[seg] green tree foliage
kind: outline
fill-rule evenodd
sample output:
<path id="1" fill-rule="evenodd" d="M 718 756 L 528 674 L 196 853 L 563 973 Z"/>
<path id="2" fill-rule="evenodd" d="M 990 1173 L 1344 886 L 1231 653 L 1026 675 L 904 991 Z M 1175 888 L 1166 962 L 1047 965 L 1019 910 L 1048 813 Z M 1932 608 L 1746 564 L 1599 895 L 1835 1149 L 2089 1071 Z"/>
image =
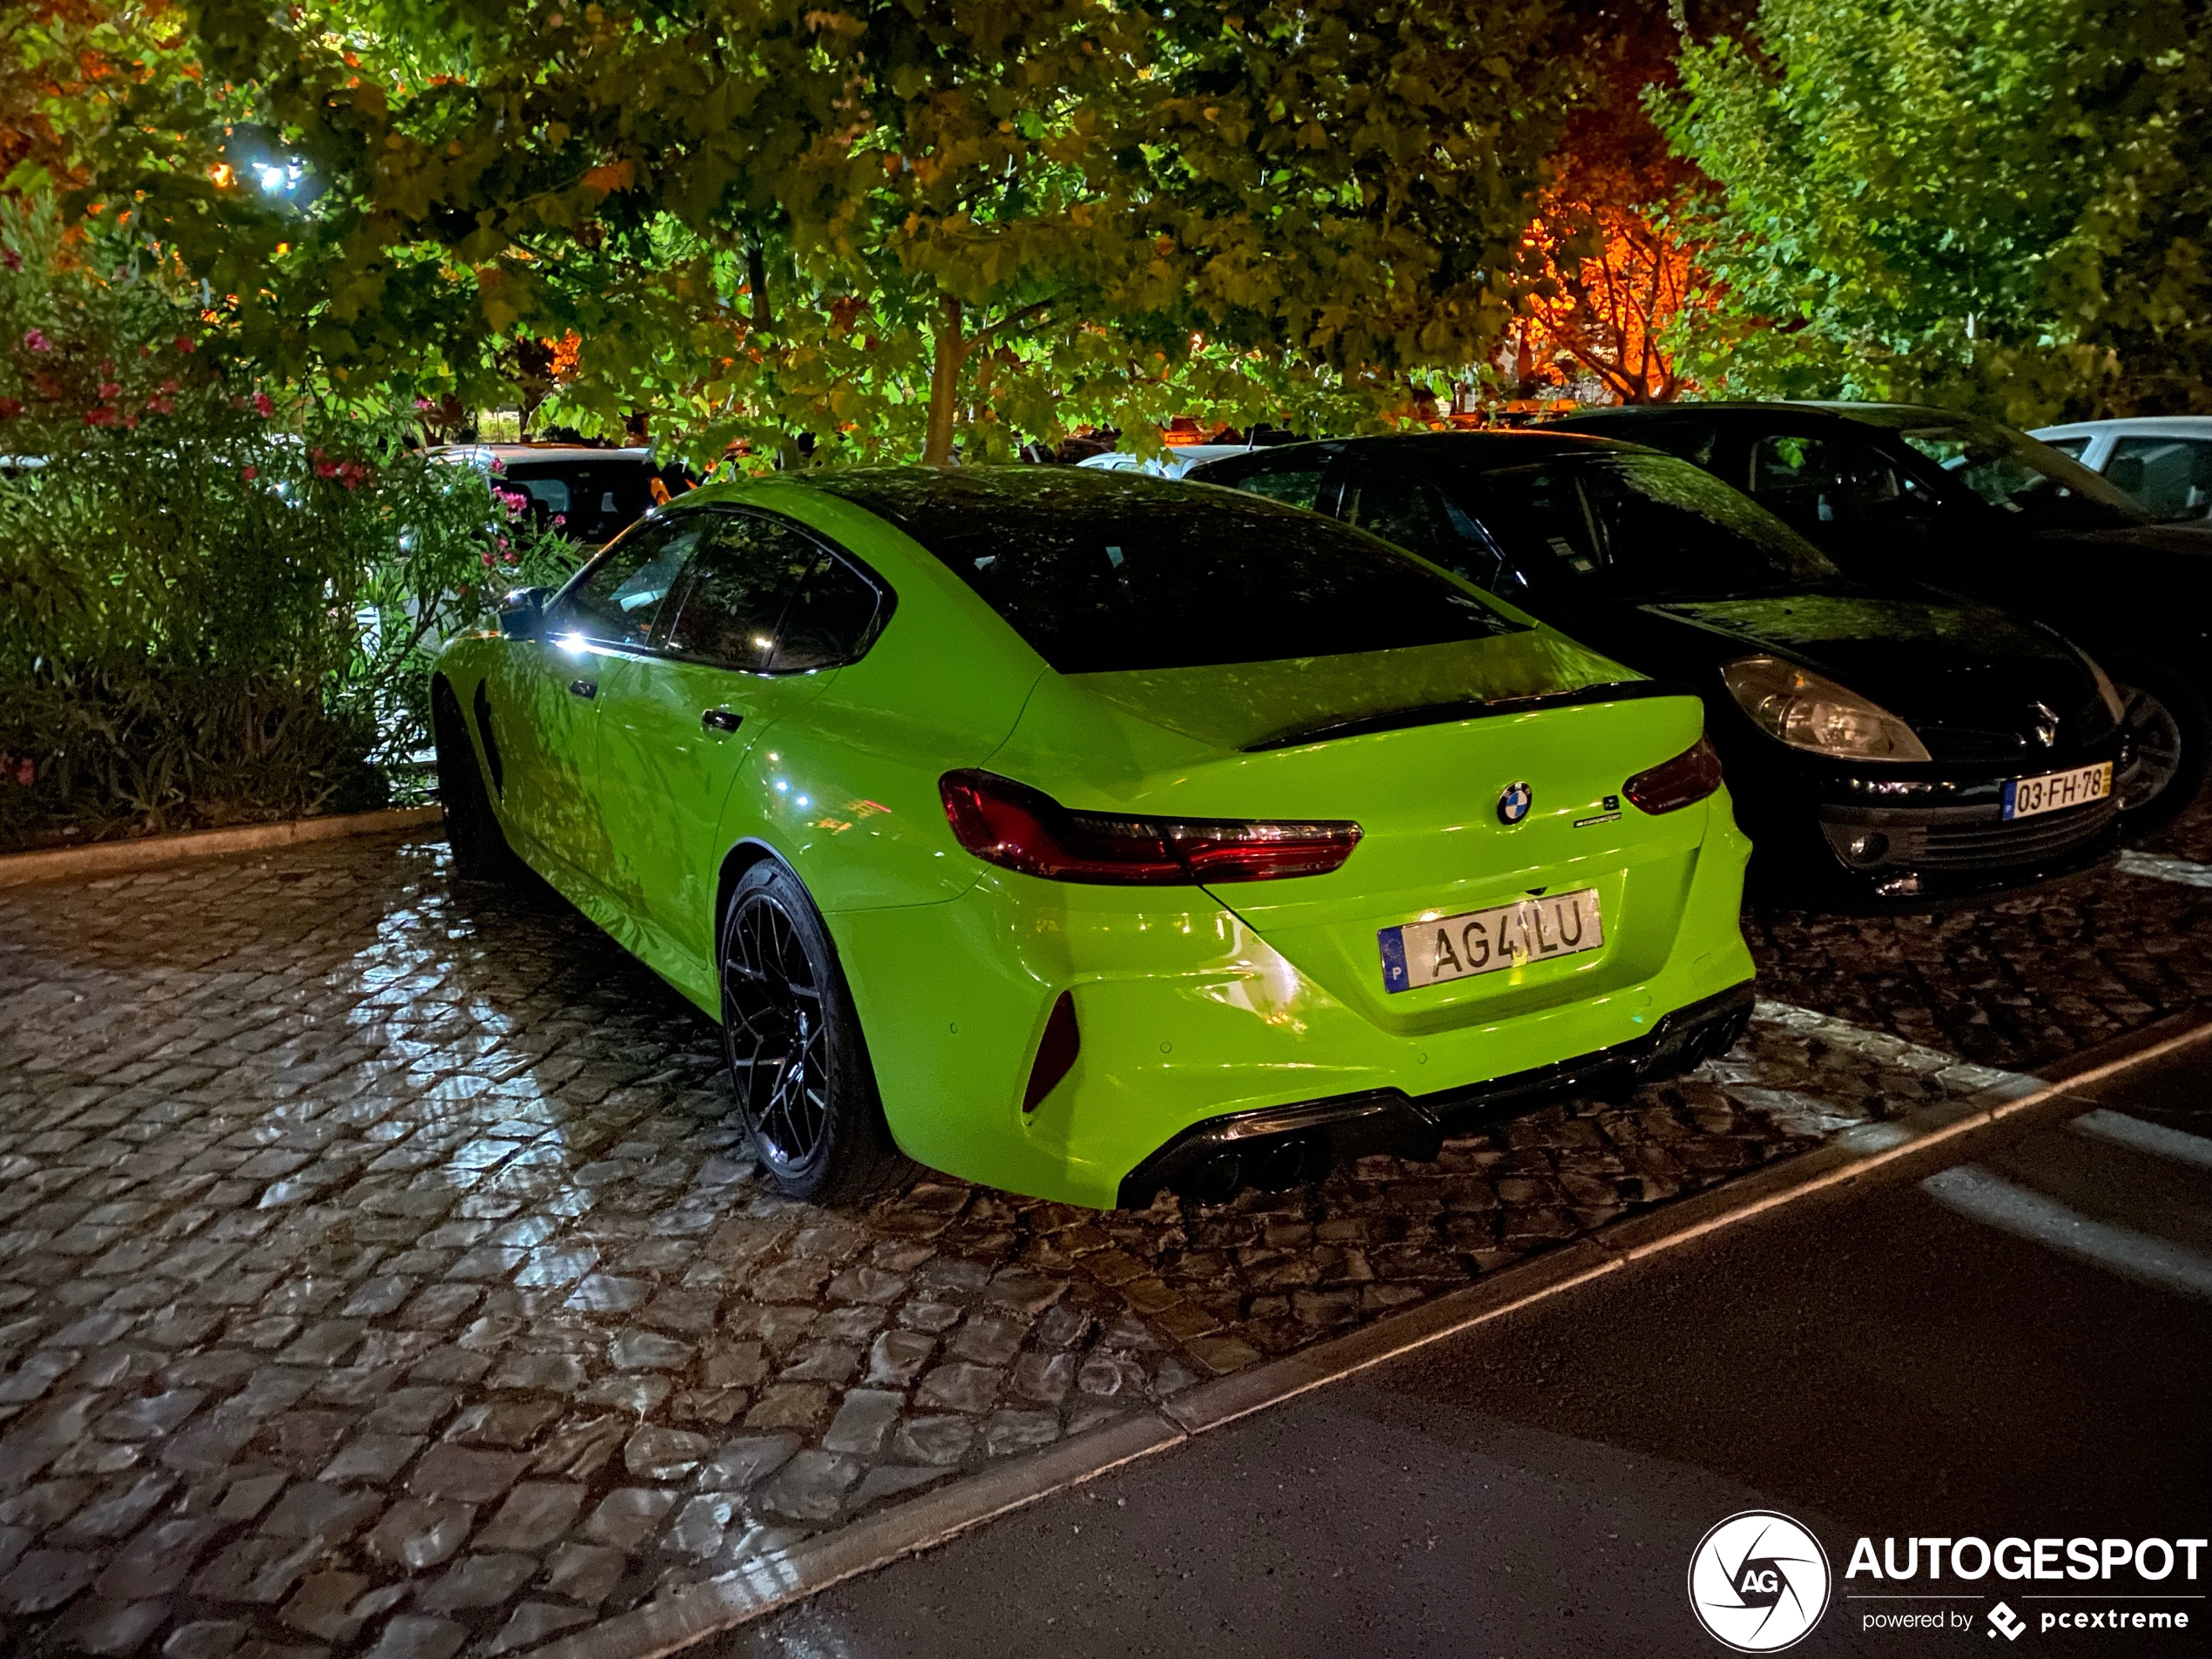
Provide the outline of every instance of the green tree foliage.
<path id="1" fill-rule="evenodd" d="M 1515 250 L 1534 181 L 1579 75 L 1551 0 L 1323 0 L 1123 4 L 1115 0 L 352 0 L 272 8 L 258 0 L 206 0 L 191 12 L 143 17 L 86 149 L 98 187 L 211 287 L 229 326 L 257 356 L 296 375 L 429 392 L 496 375 L 517 341 L 580 334 L 579 371 L 547 413 L 597 430 L 642 408 L 703 457 L 742 437 L 765 451 L 804 433 L 823 451 L 910 455 L 993 455 L 1086 420 L 1134 424 L 1167 412 L 1288 413 L 1330 424 L 1405 400 L 1412 375 L 1483 356 L 1512 314 Z"/>
<path id="2" fill-rule="evenodd" d="M 1674 145 L 1718 183 L 1708 262 L 1729 292 L 1726 311 L 1688 342 L 1688 371 L 1714 392 L 1935 398 L 2017 421 L 2212 408 L 2212 268 L 2208 268 L 2208 218 L 2212 207 L 2212 11 L 2192 0 L 1765 0 L 1749 42 L 1726 37 L 1684 49 L 1679 91 L 1654 100 Z"/>

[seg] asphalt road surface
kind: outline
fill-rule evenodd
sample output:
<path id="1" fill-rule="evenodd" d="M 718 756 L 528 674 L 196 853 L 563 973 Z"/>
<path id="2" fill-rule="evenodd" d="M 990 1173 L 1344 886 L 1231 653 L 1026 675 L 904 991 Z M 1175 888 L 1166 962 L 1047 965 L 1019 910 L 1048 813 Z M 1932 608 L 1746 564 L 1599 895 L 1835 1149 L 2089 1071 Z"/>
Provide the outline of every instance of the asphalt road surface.
<path id="1" fill-rule="evenodd" d="M 1806 1525 L 1828 1553 L 1831 1600 L 1794 1654 L 2212 1653 L 2212 1552 L 2154 1584 L 2123 1566 L 2112 1580 L 1896 1583 L 1845 1571 L 1857 1540 L 1916 1537 L 2204 1538 L 2212 1516 L 2212 1040 L 2082 1090 L 2088 1099 L 1948 1146 L 1631 1267 L 1076 1490 L 703 1646 L 714 1659 L 892 1659 L 1128 1656 L 1593 1656 L 1602 1659 L 1725 1653 L 1692 1619 L 1687 1568 L 1707 1529 L 1739 1510 L 1775 1509 Z M 2188 1613 L 2189 1630 L 2045 1628 L 2047 1615 Z M 1884 1613 L 1950 1617 L 1946 1629 L 1870 1627 Z M 1986 1621 L 2000 1595 L 2025 1624 L 2002 1641 Z"/>

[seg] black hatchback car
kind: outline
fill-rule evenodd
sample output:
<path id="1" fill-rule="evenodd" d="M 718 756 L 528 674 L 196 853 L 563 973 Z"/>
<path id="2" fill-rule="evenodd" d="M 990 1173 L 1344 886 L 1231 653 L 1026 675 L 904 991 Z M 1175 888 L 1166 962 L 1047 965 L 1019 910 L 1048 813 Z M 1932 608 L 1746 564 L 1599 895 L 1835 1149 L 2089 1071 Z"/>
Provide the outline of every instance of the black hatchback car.
<path id="1" fill-rule="evenodd" d="M 2092 653 L 2118 685 L 2128 711 L 2119 796 L 2125 833 L 2135 836 L 2162 826 L 2188 808 L 2206 783 L 2212 739 L 2212 526 L 2161 523 L 2109 482 L 2054 448 L 2004 426 L 1952 411 L 1896 404 L 1715 402 L 1591 410 L 1554 427 L 1642 443 L 1689 459 L 1760 502 L 1820 546 L 1847 575 L 1871 581 L 1919 580 L 2047 621 Z"/>
<path id="2" fill-rule="evenodd" d="M 1908 585 L 1847 582 L 1815 546 L 1741 494 L 1680 458 L 1602 439 L 1544 433 L 1446 433 L 1316 442 L 1258 452 L 1194 469 L 1190 479 L 1264 494 L 1344 518 L 1458 572 L 1635 669 L 1696 688 L 1708 705 L 1708 732 L 1730 771 L 1738 815 L 1759 849 L 1756 867 L 1768 890 L 1849 907 L 1905 907 L 2006 889 L 2069 874 L 2101 862 L 2117 844 L 2112 787 L 2121 746 L 2119 697 L 2096 665 L 2048 628 Z"/>

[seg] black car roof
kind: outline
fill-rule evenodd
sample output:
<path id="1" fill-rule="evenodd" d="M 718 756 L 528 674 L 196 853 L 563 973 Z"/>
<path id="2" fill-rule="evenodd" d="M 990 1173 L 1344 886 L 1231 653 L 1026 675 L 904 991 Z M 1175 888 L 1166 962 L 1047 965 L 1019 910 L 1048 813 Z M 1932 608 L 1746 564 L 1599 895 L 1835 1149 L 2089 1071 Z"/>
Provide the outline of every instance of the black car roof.
<path id="1" fill-rule="evenodd" d="M 1782 411 L 1889 428 L 1924 419 L 1972 420 L 1956 410 L 1913 404 L 1814 400 L 1719 400 L 1658 405 L 1621 406 L 1588 410 L 1561 417 L 1554 426 L 1567 430 L 1612 425 L 1632 426 L 1658 421 L 1717 419 L 1750 425 Z"/>
<path id="2" fill-rule="evenodd" d="M 1318 451 L 1329 455 L 1347 451 L 1430 462 L 1446 462 L 1462 470 L 1486 470 L 1532 464 L 1572 456 L 1622 452 L 1653 453 L 1639 445 L 1595 435 L 1546 428 L 1426 432 L 1371 435 L 1271 447 L 1254 452 L 1273 460 L 1303 451 Z M 1187 476 L 1200 482 L 1215 474 L 1226 475 L 1242 469 L 1244 458 L 1241 455 L 1194 467 Z"/>

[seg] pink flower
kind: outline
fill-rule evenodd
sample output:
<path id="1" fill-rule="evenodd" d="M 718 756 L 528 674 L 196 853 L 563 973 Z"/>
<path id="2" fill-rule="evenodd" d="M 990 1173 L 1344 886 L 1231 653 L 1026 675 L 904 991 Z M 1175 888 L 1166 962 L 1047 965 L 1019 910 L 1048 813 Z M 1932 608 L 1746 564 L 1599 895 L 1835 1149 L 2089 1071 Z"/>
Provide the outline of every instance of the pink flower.
<path id="1" fill-rule="evenodd" d="M 491 459 L 489 469 L 494 475 L 503 475 L 506 470 L 505 464 L 502 459 L 496 455 Z"/>
<path id="2" fill-rule="evenodd" d="M 258 477 L 258 469 L 250 465 L 241 467 L 240 473 L 242 480 L 251 482 Z"/>
<path id="3" fill-rule="evenodd" d="M 336 464 L 326 459 L 317 461 L 314 467 L 315 475 L 320 477 L 329 477 L 334 475 L 337 471 Z"/>
<path id="4" fill-rule="evenodd" d="M 111 408 L 105 406 L 96 406 L 86 410 L 83 417 L 84 424 L 91 426 L 104 426 L 115 423 L 118 413 Z"/>
<path id="5" fill-rule="evenodd" d="M 266 393 L 257 390 L 253 395 L 252 401 L 253 408 L 265 418 L 273 416 L 274 410 L 273 403 Z"/>
<path id="6" fill-rule="evenodd" d="M 415 401 L 415 406 L 418 411 L 428 411 L 433 409 L 435 406 L 431 400 L 425 397 L 418 396 Z"/>
<path id="7" fill-rule="evenodd" d="M 179 336 L 172 343 L 173 348 L 182 353 L 189 354 L 195 349 L 193 341 L 187 337 Z"/>
<path id="8" fill-rule="evenodd" d="M 111 381 L 103 381 L 98 387 L 98 395 L 104 399 L 113 399 L 120 394 L 123 388 L 119 383 Z"/>
<path id="9" fill-rule="evenodd" d="M 495 563 L 495 556 L 491 551 L 488 550 L 482 555 L 482 563 L 486 570 L 494 568 Z"/>
<path id="10" fill-rule="evenodd" d="M 550 523 L 553 528 L 559 529 L 564 526 L 566 522 L 566 517 L 564 514 L 554 514 L 551 518 Z"/>
<path id="11" fill-rule="evenodd" d="M 53 351 L 52 342 L 41 330 L 34 327 L 27 330 L 24 337 L 24 343 L 31 351 L 42 353 Z"/>
<path id="12" fill-rule="evenodd" d="M 14 781 L 21 787 L 30 787 L 36 780 L 36 769 L 34 762 L 30 758 L 24 758 L 17 762 L 14 772 Z"/>
<path id="13" fill-rule="evenodd" d="M 175 406 L 173 401 L 164 395 L 157 395 L 148 398 L 145 408 L 151 412 L 165 415 L 174 413 Z"/>

